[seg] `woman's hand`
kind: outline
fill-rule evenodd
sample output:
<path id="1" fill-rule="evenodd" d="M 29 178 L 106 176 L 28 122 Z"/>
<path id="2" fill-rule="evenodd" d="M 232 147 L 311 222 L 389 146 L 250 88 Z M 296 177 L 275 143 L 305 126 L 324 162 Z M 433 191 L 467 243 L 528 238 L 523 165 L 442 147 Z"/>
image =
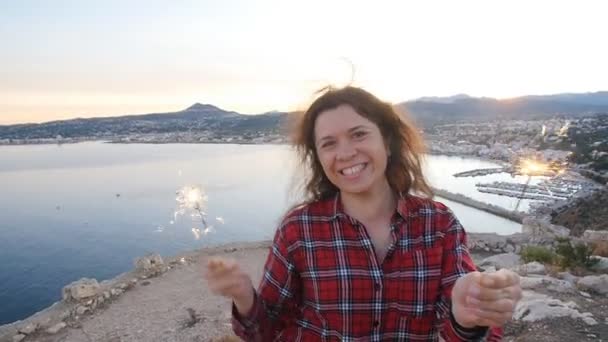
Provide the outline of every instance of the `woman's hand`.
<path id="1" fill-rule="evenodd" d="M 471 328 L 476 326 L 497 327 L 502 326 L 511 319 L 517 303 L 522 298 L 522 293 L 519 281 L 519 276 L 510 270 L 502 269 L 497 272 L 489 273 L 472 272 L 458 279 L 455 284 L 452 291 L 452 312 L 457 323 L 466 328 Z"/>
<path id="2" fill-rule="evenodd" d="M 234 260 L 230 260 L 219 258 L 211 258 L 207 264 L 207 268 L 205 275 L 209 287 L 212 293 L 232 299 L 237 309 L 241 315 L 247 315 L 252 308 L 254 303 L 254 292 L 251 279 L 248 274 L 244 272 Z"/>

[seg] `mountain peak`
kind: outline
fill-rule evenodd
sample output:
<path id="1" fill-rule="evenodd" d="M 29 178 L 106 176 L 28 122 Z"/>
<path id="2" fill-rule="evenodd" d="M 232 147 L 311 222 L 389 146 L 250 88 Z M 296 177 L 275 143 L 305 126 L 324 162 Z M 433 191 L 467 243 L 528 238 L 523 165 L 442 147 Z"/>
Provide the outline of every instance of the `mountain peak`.
<path id="1" fill-rule="evenodd" d="M 219 108 L 209 104 L 202 104 L 197 102 L 186 109 L 183 111 L 208 111 L 212 110 L 215 111 L 220 110 Z"/>

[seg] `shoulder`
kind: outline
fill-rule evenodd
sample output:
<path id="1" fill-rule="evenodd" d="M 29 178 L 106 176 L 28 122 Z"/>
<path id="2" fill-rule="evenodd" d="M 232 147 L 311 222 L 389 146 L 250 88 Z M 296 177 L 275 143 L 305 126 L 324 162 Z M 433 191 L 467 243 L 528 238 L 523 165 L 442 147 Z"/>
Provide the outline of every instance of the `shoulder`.
<path id="1" fill-rule="evenodd" d="M 409 217 L 416 218 L 421 218 L 426 221 L 430 220 L 432 225 L 437 229 L 446 231 L 456 223 L 459 224 L 452 210 L 448 206 L 441 202 L 433 199 L 411 195 L 407 195 L 403 197 L 404 206 L 402 210 L 406 212 Z"/>
<path id="2" fill-rule="evenodd" d="M 410 214 L 419 215 L 429 214 L 434 215 L 453 215 L 452 210 L 443 203 L 429 198 L 421 197 L 413 195 L 404 196 L 405 205 L 407 210 Z"/>
<path id="3" fill-rule="evenodd" d="M 329 222 L 334 218 L 335 212 L 335 203 L 334 199 L 327 199 L 304 203 L 292 208 L 285 213 L 278 228 L 280 234 L 281 234 L 292 239 L 299 237 L 304 230 L 310 230 L 316 225 Z"/>

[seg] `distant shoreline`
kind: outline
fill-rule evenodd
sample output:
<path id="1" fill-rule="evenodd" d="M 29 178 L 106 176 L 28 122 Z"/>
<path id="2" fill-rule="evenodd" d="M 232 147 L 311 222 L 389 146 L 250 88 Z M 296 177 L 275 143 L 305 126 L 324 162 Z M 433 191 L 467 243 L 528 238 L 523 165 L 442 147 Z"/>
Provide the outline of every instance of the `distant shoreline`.
<path id="1" fill-rule="evenodd" d="M 526 214 L 522 212 L 516 212 L 512 211 L 490 204 L 476 200 L 464 195 L 450 192 L 449 191 L 435 188 L 432 189 L 436 196 L 444 198 L 464 205 L 470 207 L 492 214 L 496 216 L 501 217 L 520 224 L 523 223 L 523 219 Z"/>

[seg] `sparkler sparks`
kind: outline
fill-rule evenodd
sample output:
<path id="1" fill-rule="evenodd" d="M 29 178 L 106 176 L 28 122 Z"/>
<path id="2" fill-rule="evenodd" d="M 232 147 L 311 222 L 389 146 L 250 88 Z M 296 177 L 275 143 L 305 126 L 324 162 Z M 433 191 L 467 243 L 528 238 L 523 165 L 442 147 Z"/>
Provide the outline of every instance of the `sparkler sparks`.
<path id="1" fill-rule="evenodd" d="M 565 172 L 565 167 L 562 163 L 556 162 L 546 162 L 542 160 L 531 158 L 520 158 L 515 164 L 515 173 L 528 176 L 528 177 L 514 209 L 516 212 L 529 185 L 532 176 L 547 176 L 553 178 Z M 545 186 L 546 190 L 550 193 L 552 192 Z"/>
<path id="2" fill-rule="evenodd" d="M 564 172 L 565 167 L 562 163 L 556 162 L 547 162 L 542 160 L 531 158 L 520 158 L 515 164 L 514 169 L 515 173 L 528 176 L 546 176 L 553 177 L 559 174 Z"/>
<path id="3" fill-rule="evenodd" d="M 188 216 L 192 219 L 194 226 L 191 230 L 195 240 L 198 240 L 210 233 L 215 232 L 215 228 L 207 223 L 207 207 L 208 197 L 203 188 L 198 185 L 188 185 L 190 186 L 185 186 L 176 191 L 176 197 L 177 207 L 174 213 L 173 218 L 169 223 L 173 225 L 181 217 Z M 218 216 L 214 219 L 220 224 L 225 224 L 224 218 Z"/>
<path id="4" fill-rule="evenodd" d="M 180 189 L 176 193 L 176 200 L 178 204 L 177 210 L 174 213 L 174 220 L 183 215 L 189 212 L 191 217 L 194 219 L 200 219 L 203 226 L 205 229 L 207 227 L 206 216 L 207 216 L 206 209 L 208 198 L 201 187 L 197 185 L 192 186 L 186 186 Z"/>

